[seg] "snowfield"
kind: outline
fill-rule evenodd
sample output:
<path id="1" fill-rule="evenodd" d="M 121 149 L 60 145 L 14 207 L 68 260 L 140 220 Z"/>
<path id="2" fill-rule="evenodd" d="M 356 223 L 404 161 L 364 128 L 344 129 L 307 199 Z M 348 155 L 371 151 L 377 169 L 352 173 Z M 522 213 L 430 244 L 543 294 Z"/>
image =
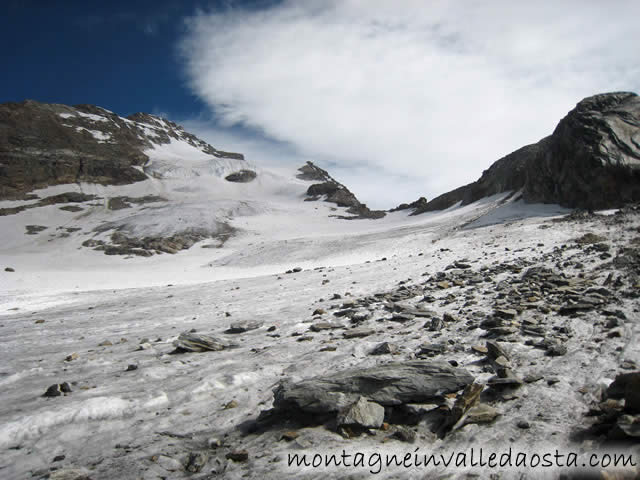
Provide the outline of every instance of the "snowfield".
<path id="1" fill-rule="evenodd" d="M 602 236 L 613 254 L 637 237 L 638 214 L 617 225 L 600 215 L 583 221 L 552 221 L 569 212 L 554 205 L 527 205 L 508 195 L 497 195 L 466 206 L 412 217 L 406 212 L 391 213 L 381 220 L 339 220 L 343 210 L 327 203 L 302 201 L 309 183 L 296 179 L 293 172 L 258 171 L 257 179 L 244 185 L 226 182 L 223 177 L 247 162 L 215 159 L 196 154 L 180 164 L 186 145 L 169 145 L 150 155 L 149 180 L 128 186 L 63 185 L 36 192 L 41 198 L 71 190 L 99 196 L 78 212 L 63 211 L 55 204 L 0 217 L 0 265 L 16 270 L 0 274 L 0 477 L 7 479 L 38 478 L 146 479 L 169 478 L 372 478 L 371 468 L 298 468 L 287 465 L 288 454 L 328 452 L 453 452 L 471 448 L 592 450 L 598 445 L 573 438 L 593 403 L 621 370 L 621 365 L 640 363 L 638 301 L 623 293 L 638 286 L 629 285 L 623 272 L 607 265 L 610 260 L 575 244 L 587 232 Z M 519 378 L 540 376 L 510 393 L 482 400 L 497 411 L 492 423 L 468 424 L 439 439 L 424 423 L 409 427 L 416 434 L 412 444 L 397 439 L 395 425 L 351 438 L 325 425 L 298 425 L 285 417 L 267 429 L 251 428 L 262 411 L 273 407 L 273 390 L 282 380 L 296 381 L 341 370 L 420 358 L 421 345 L 440 342 L 445 350 L 430 358 L 458 365 L 486 384 L 495 372 L 471 346 L 485 345 L 487 328 L 478 325 L 497 308 L 516 308 L 506 304 L 530 267 L 547 267 L 570 280 L 570 291 L 552 291 L 558 299 L 604 285 L 609 274 L 622 278 L 599 308 L 619 311 L 618 335 L 607 335 L 599 309 L 565 317 L 546 307 L 546 298 L 531 299 L 516 315 L 522 325 L 536 325 L 566 346 L 566 354 L 554 356 L 524 339 L 540 340 L 520 332 L 500 340 Z M 137 257 L 110 256 L 79 245 L 88 238 L 103 238 L 99 227 L 108 224 L 135 235 L 169 235 L 185 226 L 198 226 L 215 233 L 215 225 L 224 222 L 236 231 L 225 243 L 208 238 L 179 253 Z M 219 337 L 233 345 L 223 350 L 172 354 L 177 336 L 188 331 Z M 437 473 L 416 469 L 382 469 L 374 478 L 468 478 L 462 469 L 439 467 Z M 117 196 L 139 197 L 156 194 L 167 200 L 109 211 L 108 199 Z M 502 478 L 557 478 L 553 470 L 531 470 L 523 477 L 515 469 L 502 471 Z M 393 318 L 393 304 L 425 309 L 424 315 Z M 42 396 L 50 385 L 68 382 L 71 393 L 49 398 Z M 396 355 L 369 355 L 382 341 L 398 344 Z M 369 316 L 358 322 L 333 314 L 351 308 Z M 437 332 L 426 327 L 424 322 L 453 314 Z M 237 334 L 225 331 L 250 321 L 260 326 Z M 339 328 L 315 331 L 309 327 L 323 321 L 335 322 Z M 37 235 L 24 235 L 27 224 L 48 227 Z M 345 334 L 358 328 L 370 332 L 354 339 Z M 296 431 L 291 442 L 281 439 L 288 431 Z M 471 470 L 485 479 L 492 471 Z M 21 202 L 0 202 L 0 207 L 16 206 Z"/>

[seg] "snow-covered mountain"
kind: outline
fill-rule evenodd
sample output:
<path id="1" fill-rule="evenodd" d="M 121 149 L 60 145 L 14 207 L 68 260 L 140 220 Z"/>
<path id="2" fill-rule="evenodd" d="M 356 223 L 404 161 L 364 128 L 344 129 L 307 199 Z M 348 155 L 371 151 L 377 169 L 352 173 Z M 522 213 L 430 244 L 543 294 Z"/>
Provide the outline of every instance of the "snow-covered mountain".
<path id="1" fill-rule="evenodd" d="M 126 119 L 93 106 L 70 107 L 29 102 L 0 105 L 0 438 L 0 479 L 220 478 L 486 478 L 499 473 L 500 478 L 585 478 L 577 469 L 517 467 L 424 466 L 424 455 L 491 454 L 545 454 L 579 452 L 581 461 L 611 445 L 638 460 L 640 333 L 637 300 L 640 295 L 639 208 L 632 206 L 597 213 L 575 212 L 554 204 L 528 203 L 503 186 L 478 198 L 459 197 L 439 210 L 410 215 L 429 204 L 424 198 L 395 212 L 372 212 L 327 172 L 312 164 L 277 171 L 260 168 L 259 161 L 217 150 L 169 121 L 142 113 Z M 362 454 L 364 465 L 301 468 L 290 461 L 293 455 L 344 455 Z M 413 465 L 387 463 L 390 454 L 402 459 L 409 453 Z M 615 477 L 608 468 L 609 478 L 637 478 L 637 468 Z"/>
<path id="2" fill-rule="evenodd" d="M 28 101 L 18 104 L 0 104 L 0 149 L 2 174 L 0 186 L 0 227 L 3 232 L 1 253 L 20 273 L 10 280 L 31 283 L 33 270 L 52 272 L 42 280 L 49 285 L 61 285 L 58 280 L 77 265 L 100 270 L 103 266 L 121 272 L 124 259 L 138 270 L 141 258 L 182 252 L 196 245 L 200 255 L 190 252 L 196 262 L 206 266 L 235 250 L 219 248 L 233 237 L 259 237 L 263 235 L 310 235 L 320 231 L 341 231 L 347 219 L 381 218 L 385 213 L 371 211 L 325 171 L 310 163 L 296 169 L 266 170 L 247 160 L 240 154 L 218 150 L 170 121 L 149 114 L 137 114 L 124 118 L 99 107 L 84 105 L 73 107 Z M 142 269 L 156 271 L 155 262 L 147 262 Z M 105 254 L 122 258 L 102 258 Z M 161 264 L 174 262 L 164 258 Z M 162 274 L 157 281 L 166 281 Z"/>

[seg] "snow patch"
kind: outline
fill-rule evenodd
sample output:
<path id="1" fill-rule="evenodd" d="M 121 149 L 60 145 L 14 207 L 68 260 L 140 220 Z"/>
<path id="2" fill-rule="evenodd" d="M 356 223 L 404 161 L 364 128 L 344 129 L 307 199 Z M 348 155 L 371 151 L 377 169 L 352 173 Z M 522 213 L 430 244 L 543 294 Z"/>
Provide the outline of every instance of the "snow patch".
<path id="1" fill-rule="evenodd" d="M 246 161 L 242 160 L 218 158 L 204 152 L 185 141 L 176 140 L 172 138 L 170 143 L 164 144 L 155 144 L 153 148 L 145 150 L 144 153 L 150 158 L 150 162 L 145 166 L 145 172 L 157 178 L 189 178 L 203 176 L 213 176 L 221 178 L 239 170 L 252 167 Z"/>
<path id="2" fill-rule="evenodd" d="M 111 121 L 107 118 L 99 115 L 94 114 L 90 114 L 78 111 L 77 113 L 78 115 L 91 120 L 101 122 L 107 122 Z"/>
<path id="3" fill-rule="evenodd" d="M 113 139 L 110 133 L 94 130 L 87 129 L 83 127 L 76 127 L 77 132 L 82 132 L 83 130 L 89 132 L 97 141 L 98 139 L 98 143 L 106 143 L 106 141 Z"/>

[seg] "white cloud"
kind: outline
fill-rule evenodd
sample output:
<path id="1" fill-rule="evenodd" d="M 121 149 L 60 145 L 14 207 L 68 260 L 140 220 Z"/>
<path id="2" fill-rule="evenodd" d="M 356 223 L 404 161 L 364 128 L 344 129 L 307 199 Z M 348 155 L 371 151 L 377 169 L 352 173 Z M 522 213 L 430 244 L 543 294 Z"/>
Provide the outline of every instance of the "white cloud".
<path id="1" fill-rule="evenodd" d="M 188 78 L 194 93 L 210 105 L 222 126 L 242 126 L 259 131 L 265 138 L 285 143 L 292 162 L 301 163 L 295 156 L 316 159 L 322 165 L 335 164 L 344 175 L 344 182 L 372 206 L 389 206 L 425 195 L 429 198 L 476 179 L 495 160 L 516 149 L 550 134 L 560 118 L 583 97 L 604 91 L 640 89 L 640 68 L 637 61 L 639 2 L 622 0 L 612 3 L 596 1 L 482 2 L 340 0 L 309 2 L 286 1 L 268 9 L 248 11 L 235 9 L 216 13 L 201 13 L 188 20 L 188 32 L 182 44 Z M 375 192 L 388 183 L 384 196 Z"/>

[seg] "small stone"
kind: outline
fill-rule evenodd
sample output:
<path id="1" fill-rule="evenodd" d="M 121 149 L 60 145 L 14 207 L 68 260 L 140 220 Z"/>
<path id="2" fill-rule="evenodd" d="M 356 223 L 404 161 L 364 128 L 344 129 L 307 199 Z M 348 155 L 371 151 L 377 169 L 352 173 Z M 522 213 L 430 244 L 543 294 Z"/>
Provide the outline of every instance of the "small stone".
<path id="1" fill-rule="evenodd" d="M 616 328 L 607 333 L 607 337 L 610 338 L 622 338 L 623 336 L 623 332 L 621 329 L 617 328 Z"/>
<path id="2" fill-rule="evenodd" d="M 442 320 L 446 323 L 454 322 L 458 321 L 458 318 L 454 315 L 448 312 L 445 312 L 443 315 Z"/>
<path id="3" fill-rule="evenodd" d="M 464 424 L 478 424 L 489 423 L 493 421 L 499 414 L 497 410 L 489 405 L 481 403 L 471 408 L 468 411 L 464 420 Z"/>
<path id="4" fill-rule="evenodd" d="M 486 341 L 486 347 L 488 351 L 488 356 L 494 360 L 502 356 L 508 359 L 510 358 L 503 348 L 495 341 Z"/>
<path id="5" fill-rule="evenodd" d="M 538 374 L 529 374 L 524 377 L 524 382 L 529 384 L 530 383 L 534 383 L 542 379 L 543 377 L 542 375 Z"/>
<path id="6" fill-rule="evenodd" d="M 48 397 L 52 397 L 61 396 L 62 394 L 57 383 L 49 387 L 43 395 L 43 396 Z"/>
<path id="7" fill-rule="evenodd" d="M 486 354 L 488 353 L 488 349 L 486 347 L 478 345 L 475 345 L 471 347 L 471 350 L 476 353 L 482 354 Z"/>
<path id="8" fill-rule="evenodd" d="M 185 470 L 192 473 L 197 473 L 201 471 L 207 463 L 209 459 L 208 455 L 203 452 L 191 452 L 187 458 L 185 465 Z"/>
<path id="9" fill-rule="evenodd" d="M 436 286 L 441 289 L 446 289 L 450 288 L 450 283 L 446 281 L 436 282 Z"/>
<path id="10" fill-rule="evenodd" d="M 97 345 L 100 346 L 111 346 L 114 344 L 111 341 L 107 340 L 104 341 Z"/>
<path id="11" fill-rule="evenodd" d="M 530 427 L 530 426 L 529 422 L 523 419 L 521 419 L 517 421 L 516 426 L 521 429 L 529 429 Z"/>
<path id="12" fill-rule="evenodd" d="M 53 463 L 65 460 L 66 456 L 64 455 L 58 455 L 53 458 L 52 463 Z"/>
<path id="13" fill-rule="evenodd" d="M 165 470 L 170 471 L 170 472 L 183 470 L 183 464 L 177 460 L 165 455 L 159 455 L 153 457 L 154 461 L 161 467 Z"/>
<path id="14" fill-rule="evenodd" d="M 7 267 L 3 270 L 6 272 L 15 272 L 14 268 L 10 267 Z"/>
<path id="15" fill-rule="evenodd" d="M 126 369 L 125 371 L 134 371 L 138 369 L 138 366 L 134 364 L 129 364 Z"/>
<path id="16" fill-rule="evenodd" d="M 43 319 L 39 319 L 34 322 L 36 324 L 40 324 L 45 323 L 45 320 Z"/>
<path id="17" fill-rule="evenodd" d="M 78 353 L 75 352 L 69 355 L 65 358 L 65 361 L 69 362 L 75 360 L 80 357 L 79 356 Z"/>
<path id="18" fill-rule="evenodd" d="M 284 440 L 288 442 L 292 441 L 298 438 L 301 435 L 296 431 L 287 431 L 282 434 L 281 439 L 282 440 Z"/>
<path id="19" fill-rule="evenodd" d="M 335 346 L 325 346 L 318 351 L 323 352 L 332 352 L 337 350 L 337 347 Z"/>
<path id="20" fill-rule="evenodd" d="M 499 367 L 506 368 L 511 368 L 511 364 L 507 358 L 503 356 L 500 356 L 494 360 L 495 364 Z"/>
<path id="21" fill-rule="evenodd" d="M 417 437 L 416 433 L 412 430 L 406 427 L 398 426 L 396 430 L 389 438 L 396 439 L 406 443 L 414 443 Z"/>
<path id="22" fill-rule="evenodd" d="M 387 342 L 383 342 L 375 347 L 370 353 L 372 355 L 396 354 L 399 350 L 398 346 L 392 343 Z"/>
<path id="23" fill-rule="evenodd" d="M 224 405 L 224 409 L 231 409 L 236 408 L 238 407 L 238 403 L 234 400 L 231 400 L 231 401 Z"/>
<path id="24" fill-rule="evenodd" d="M 425 323 L 424 328 L 426 328 L 431 331 L 437 331 L 441 330 L 444 326 L 443 320 L 439 318 L 432 318 L 431 320 Z"/>
<path id="25" fill-rule="evenodd" d="M 345 332 L 344 332 L 343 336 L 345 339 L 358 338 L 366 337 L 375 333 L 375 331 L 370 329 L 356 328 L 358 329 L 349 330 Z"/>
<path id="26" fill-rule="evenodd" d="M 264 324 L 260 321 L 247 321 L 249 322 L 237 323 L 231 324 L 229 328 L 224 333 L 231 334 L 238 334 L 243 333 L 260 328 Z"/>
<path id="27" fill-rule="evenodd" d="M 411 314 L 401 313 L 396 313 L 389 319 L 392 321 L 402 323 L 407 322 L 414 319 L 416 317 L 415 316 Z"/>
<path id="28" fill-rule="evenodd" d="M 209 448 L 214 449 L 221 447 L 223 444 L 221 440 L 217 438 L 210 438 L 209 440 L 208 438 L 207 444 Z"/>
<path id="29" fill-rule="evenodd" d="M 310 330 L 314 332 L 318 332 L 326 330 L 330 330 L 340 328 L 344 327 L 342 326 L 344 325 L 328 322 L 319 322 L 312 325 L 311 324 Z"/>
<path id="30" fill-rule="evenodd" d="M 364 397 L 360 396 L 357 401 L 340 412 L 337 417 L 337 426 L 355 426 L 363 428 L 379 428 L 382 424 L 384 420 L 384 407 L 374 402 L 370 402 Z"/>
<path id="31" fill-rule="evenodd" d="M 547 347 L 546 354 L 550 356 L 562 356 L 566 354 L 567 352 L 567 347 L 561 343 L 557 342 L 554 342 Z"/>
<path id="32" fill-rule="evenodd" d="M 319 308 L 315 310 L 314 311 L 312 314 L 314 316 L 318 315 L 322 315 L 326 314 L 326 311 L 324 309 L 320 308 Z"/>
<path id="33" fill-rule="evenodd" d="M 418 350 L 417 355 L 422 356 L 420 355 L 433 356 L 438 355 L 446 352 L 447 348 L 446 344 L 437 343 L 435 344 L 424 344 L 420 345 Z"/>
<path id="34" fill-rule="evenodd" d="M 203 334 L 195 334 L 188 332 L 182 332 L 176 340 L 174 340 L 173 344 L 176 348 L 175 353 L 194 352 L 220 351 L 230 347 L 229 343 L 221 339 Z"/>
<path id="35" fill-rule="evenodd" d="M 494 311 L 494 315 L 499 318 L 508 319 L 514 319 L 517 315 L 517 311 L 513 309 L 497 309 L 495 310 Z"/>
<path id="36" fill-rule="evenodd" d="M 232 460 L 236 462 L 245 462 L 249 459 L 249 455 L 248 451 L 244 450 L 236 450 L 226 454 L 226 458 L 230 460 Z"/>

